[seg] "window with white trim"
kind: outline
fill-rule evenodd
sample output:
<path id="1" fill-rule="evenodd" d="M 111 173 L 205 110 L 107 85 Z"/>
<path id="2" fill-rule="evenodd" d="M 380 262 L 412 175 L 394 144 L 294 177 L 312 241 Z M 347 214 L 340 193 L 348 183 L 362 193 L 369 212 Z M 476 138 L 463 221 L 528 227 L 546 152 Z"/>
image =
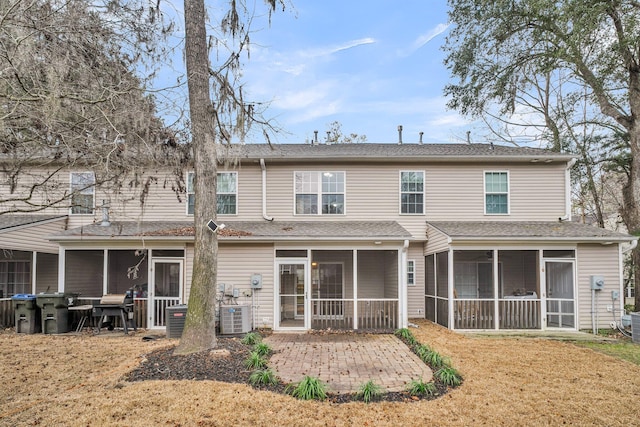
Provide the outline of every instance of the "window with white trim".
<path id="1" fill-rule="evenodd" d="M 415 278 L 415 260 L 407 260 L 407 285 L 411 286 L 415 286 L 416 283 Z"/>
<path id="2" fill-rule="evenodd" d="M 424 214 L 424 171 L 400 171 L 400 203 L 401 207 L 400 212 L 403 214 Z"/>
<path id="3" fill-rule="evenodd" d="M 295 171 L 294 176 L 295 204 L 295 214 L 304 215 L 323 215 L 344 214 L 345 208 L 345 172 L 326 171 L 322 172 Z"/>
<path id="4" fill-rule="evenodd" d="M 237 172 L 219 172 L 217 175 L 217 214 L 222 215 L 233 215 L 237 214 Z M 194 186 L 195 172 L 188 172 L 186 184 L 187 188 L 187 214 L 194 215 L 195 199 L 195 188 Z"/>
<path id="5" fill-rule="evenodd" d="M 71 204 L 70 213 L 79 215 L 88 214 L 93 214 L 95 206 L 95 176 L 93 172 L 71 172 L 70 179 L 70 184 Z"/>
<path id="6" fill-rule="evenodd" d="M 484 173 L 485 205 L 485 214 L 491 215 L 498 214 L 509 214 L 509 177 L 508 172 L 489 171 Z"/>

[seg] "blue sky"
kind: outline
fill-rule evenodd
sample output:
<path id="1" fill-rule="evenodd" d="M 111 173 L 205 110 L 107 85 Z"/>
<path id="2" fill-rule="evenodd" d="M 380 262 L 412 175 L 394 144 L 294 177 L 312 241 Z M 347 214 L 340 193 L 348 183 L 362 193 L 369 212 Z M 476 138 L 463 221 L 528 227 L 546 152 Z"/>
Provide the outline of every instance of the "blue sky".
<path id="1" fill-rule="evenodd" d="M 269 27 L 267 17 L 256 17 L 252 26 L 250 58 L 244 61 L 245 100 L 270 103 L 264 116 L 273 120 L 283 131 L 271 141 L 277 143 L 303 143 L 312 139 L 316 129 L 322 142 L 331 122 L 341 122 L 343 133 L 365 135 L 368 142 L 398 142 L 398 125 L 403 125 L 403 142 L 418 142 L 420 131 L 424 132 L 423 141 L 443 143 L 465 142 L 467 129 L 479 136 L 478 125 L 447 109 L 443 89 L 449 80 L 449 72 L 443 65 L 444 53 L 440 50 L 449 29 L 446 0 L 369 0 L 365 2 L 342 0 L 293 0 L 286 10 L 274 13 Z M 183 83 L 182 40 L 175 43 L 177 48 L 173 66 L 167 66 L 162 72 L 163 85 L 172 85 L 180 75 Z M 186 86 L 158 95 L 170 100 L 171 116 L 186 105 Z M 183 27 L 182 4 L 176 3 L 168 13 L 178 17 L 178 26 Z M 212 16 L 222 12 L 217 2 L 207 2 Z M 254 138 L 249 142 L 265 142 L 258 132 Z M 259 9 L 264 0 L 254 0 Z"/>
<path id="2" fill-rule="evenodd" d="M 292 9 L 274 14 L 271 24 L 252 35 L 253 45 L 250 60 L 246 63 L 244 78 L 249 95 L 254 100 L 272 102 L 265 116 L 274 118 L 281 127 L 291 133 L 278 135 L 276 143 L 304 142 L 313 137 L 313 131 L 318 129 L 320 138 L 324 137 L 329 124 L 334 121 L 341 122 L 343 132 L 366 135 L 369 142 L 398 142 L 398 125 L 403 125 L 403 141 L 416 143 L 422 130 L 425 142 L 459 142 L 464 140 L 471 124 L 455 112 L 446 109 L 443 88 L 450 78 L 443 64 L 444 54 L 440 48 L 448 31 L 446 0 L 372 0 L 365 2 L 327 0 L 321 1 L 297 0 Z"/>

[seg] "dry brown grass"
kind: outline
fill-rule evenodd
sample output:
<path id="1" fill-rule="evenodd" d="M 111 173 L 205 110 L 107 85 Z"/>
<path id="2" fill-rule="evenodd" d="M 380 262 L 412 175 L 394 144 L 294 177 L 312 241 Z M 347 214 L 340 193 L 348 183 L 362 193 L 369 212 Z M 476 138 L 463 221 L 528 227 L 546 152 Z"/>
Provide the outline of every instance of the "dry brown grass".
<path id="1" fill-rule="evenodd" d="M 412 330 L 417 339 L 432 346 L 443 355 L 450 355 L 454 365 L 464 375 L 465 383 L 438 400 L 406 403 L 361 403 L 335 404 L 298 401 L 288 396 L 258 391 L 242 384 L 230 384 L 211 381 L 156 381 L 129 383 L 122 380 L 123 374 L 135 367 L 144 353 L 177 342 L 173 340 L 142 341 L 140 333 L 127 336 L 121 334 L 69 336 L 21 335 L 0 332 L 0 425 L 86 425 L 95 426 L 112 425 L 133 426 L 174 425 L 233 426 L 328 425 L 410 426 L 417 425 L 558 425 L 563 423 L 581 425 L 637 425 L 640 396 L 640 367 L 569 343 L 529 338 L 494 338 L 466 337 L 424 322 L 418 322 L 421 328 Z"/>

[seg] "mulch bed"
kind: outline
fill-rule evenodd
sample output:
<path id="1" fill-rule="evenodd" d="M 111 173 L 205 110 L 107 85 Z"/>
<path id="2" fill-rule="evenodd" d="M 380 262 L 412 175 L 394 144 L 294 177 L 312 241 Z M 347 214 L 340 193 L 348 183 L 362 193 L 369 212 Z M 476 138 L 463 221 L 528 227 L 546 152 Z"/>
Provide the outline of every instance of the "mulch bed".
<path id="1" fill-rule="evenodd" d="M 240 339 L 236 338 L 218 337 L 216 349 L 180 356 L 173 355 L 174 347 L 157 350 L 145 355 L 140 365 L 128 373 L 125 377 L 125 381 L 170 380 L 211 380 L 232 383 L 248 383 L 251 372 L 245 368 L 244 362 L 250 354 L 251 347 L 242 343 Z M 436 392 L 431 396 L 413 396 L 406 392 L 389 392 L 382 395 L 377 401 L 406 402 L 435 399 L 445 394 L 449 388 L 436 381 Z M 347 394 L 338 394 L 328 393 L 327 401 L 334 403 L 345 403 L 360 400 L 355 393 Z M 253 387 L 257 389 L 287 394 L 286 384 L 279 383 L 275 385 Z"/>

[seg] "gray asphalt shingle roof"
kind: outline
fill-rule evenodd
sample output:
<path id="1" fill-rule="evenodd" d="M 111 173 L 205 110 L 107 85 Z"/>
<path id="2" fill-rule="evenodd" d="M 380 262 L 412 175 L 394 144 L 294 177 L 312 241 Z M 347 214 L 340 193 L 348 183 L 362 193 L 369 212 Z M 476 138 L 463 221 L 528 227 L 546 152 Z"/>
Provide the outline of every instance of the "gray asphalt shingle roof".
<path id="1" fill-rule="evenodd" d="M 218 233 L 221 241 L 230 240 L 298 240 L 311 239 L 352 240 L 374 239 L 387 240 L 399 240 L 411 238 L 411 234 L 395 221 L 352 221 L 336 222 L 330 221 L 320 222 L 295 222 L 259 221 L 251 222 L 241 221 L 237 222 L 229 221 L 224 221 L 226 228 Z M 155 221 L 157 222 L 114 222 L 107 226 L 96 224 L 89 225 L 72 229 L 51 237 L 52 240 L 62 240 L 118 238 L 163 238 L 192 240 L 194 235 L 193 222 Z"/>
<path id="2" fill-rule="evenodd" d="M 31 225 L 50 220 L 57 219 L 65 218 L 65 215 L 50 215 L 20 214 L 7 214 L 3 215 L 0 215 L 0 230 L 4 230 L 20 226 Z"/>
<path id="3" fill-rule="evenodd" d="M 505 159 L 527 161 L 542 161 L 549 160 L 566 161 L 574 156 L 536 148 L 494 145 L 488 144 L 419 144 L 415 143 L 395 144 L 360 143 L 358 144 L 276 144 L 272 145 L 264 144 L 256 144 L 234 145 L 229 148 L 221 148 L 220 154 L 237 159 L 262 159 L 276 161 L 326 160 L 331 159 L 356 160 L 386 160 L 393 159 L 416 160 L 432 160 L 493 159 Z"/>
<path id="4" fill-rule="evenodd" d="M 562 240 L 573 239 L 577 240 L 620 241 L 629 241 L 635 237 L 626 234 L 600 228 L 590 225 L 568 221 L 538 222 L 534 221 L 526 222 L 511 222 L 505 221 L 483 222 L 445 222 L 435 221 L 427 223 L 451 238 L 476 240 L 485 239 L 555 239 Z"/>

